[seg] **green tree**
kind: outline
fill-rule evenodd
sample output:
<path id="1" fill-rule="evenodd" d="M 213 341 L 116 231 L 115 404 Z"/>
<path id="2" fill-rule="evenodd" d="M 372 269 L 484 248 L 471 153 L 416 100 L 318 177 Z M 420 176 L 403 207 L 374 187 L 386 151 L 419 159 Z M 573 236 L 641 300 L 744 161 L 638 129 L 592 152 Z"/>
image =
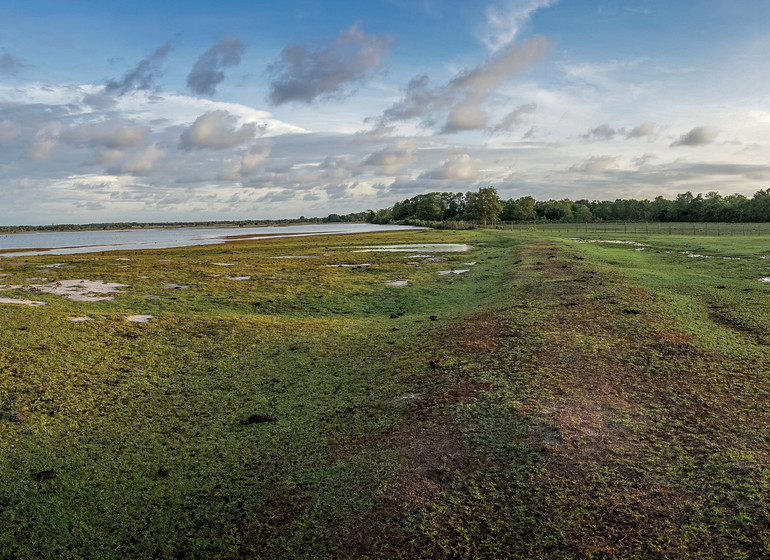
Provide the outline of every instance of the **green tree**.
<path id="1" fill-rule="evenodd" d="M 415 205 L 415 217 L 421 220 L 434 221 L 442 219 L 443 215 L 440 198 L 434 193 L 427 194 L 418 196 Z"/>
<path id="2" fill-rule="evenodd" d="M 401 202 L 397 202 L 393 207 L 391 211 L 393 220 L 400 221 L 414 216 L 414 207 L 410 200 L 407 199 Z"/>
<path id="3" fill-rule="evenodd" d="M 573 207 L 572 216 L 573 221 L 580 222 L 585 222 L 592 221 L 593 216 L 589 207 L 583 204 L 577 204 Z"/>
<path id="4" fill-rule="evenodd" d="M 490 221 L 495 221 L 499 220 L 503 207 L 499 199 L 496 189 L 490 186 L 490 187 L 479 188 L 479 191 L 475 193 L 469 191 L 466 195 L 466 211 L 470 219 L 478 221 L 482 221 L 485 225 Z"/>
<path id="5" fill-rule="evenodd" d="M 392 212 L 390 208 L 382 209 L 375 211 L 370 223 L 379 224 L 389 224 L 392 220 Z"/>

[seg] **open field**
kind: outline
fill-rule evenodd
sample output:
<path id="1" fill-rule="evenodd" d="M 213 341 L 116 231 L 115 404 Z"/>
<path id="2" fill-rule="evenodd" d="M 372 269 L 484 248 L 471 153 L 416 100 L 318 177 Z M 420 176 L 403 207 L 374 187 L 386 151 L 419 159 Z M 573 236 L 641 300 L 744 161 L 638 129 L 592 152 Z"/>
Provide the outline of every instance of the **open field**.
<path id="1" fill-rule="evenodd" d="M 424 231 L 264 240 L 179 249 L 0 259 L 0 297 L 46 304 L 0 303 L 0 558 L 758 558 L 770 556 L 770 282 L 770 245 L 759 236 L 707 237 L 638 233 L 635 232 Z M 365 245 L 459 243 L 471 245 L 462 252 L 353 252 Z"/>
<path id="2" fill-rule="evenodd" d="M 602 221 L 582 223 L 574 222 L 524 222 L 502 223 L 496 226 L 500 229 L 522 232 L 537 232 L 560 235 L 567 234 L 611 234 L 702 236 L 770 236 L 770 224 L 742 222 L 733 223 L 719 222 L 646 222 L 636 221 L 624 222 Z"/>

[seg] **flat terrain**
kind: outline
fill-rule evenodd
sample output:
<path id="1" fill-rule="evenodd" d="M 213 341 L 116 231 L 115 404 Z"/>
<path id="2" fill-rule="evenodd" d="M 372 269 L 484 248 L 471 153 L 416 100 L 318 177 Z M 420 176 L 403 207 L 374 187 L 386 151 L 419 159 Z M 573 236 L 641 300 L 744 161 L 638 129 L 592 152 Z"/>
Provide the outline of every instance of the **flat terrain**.
<path id="1" fill-rule="evenodd" d="M 770 243 L 759 237 L 698 237 L 593 233 L 574 240 L 532 231 L 424 231 L 250 241 L 195 248 L 0 259 L 0 314 L 0 558 L 761 558 L 770 556 L 770 282 Z M 470 244 L 466 251 L 355 252 L 366 246 L 402 244 Z"/>

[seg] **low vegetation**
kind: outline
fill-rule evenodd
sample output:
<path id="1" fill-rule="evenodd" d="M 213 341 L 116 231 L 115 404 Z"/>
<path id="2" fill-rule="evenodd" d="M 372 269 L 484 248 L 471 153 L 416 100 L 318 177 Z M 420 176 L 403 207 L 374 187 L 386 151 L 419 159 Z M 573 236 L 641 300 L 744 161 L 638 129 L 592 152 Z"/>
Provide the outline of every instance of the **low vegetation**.
<path id="1" fill-rule="evenodd" d="M 770 555 L 770 437 L 768 317 L 770 258 L 758 238 L 692 237 L 636 234 L 584 235 L 479 229 L 467 231 L 420 231 L 266 240 L 167 250 L 2 259 L 2 297 L 46 302 L 42 307 L 1 303 L 0 358 L 0 558 L 758 558 Z M 29 288 L 76 278 L 122 284 L 111 300 L 81 301 Z M 463 252 L 355 252 L 370 245 L 459 243 L 471 245 Z"/>

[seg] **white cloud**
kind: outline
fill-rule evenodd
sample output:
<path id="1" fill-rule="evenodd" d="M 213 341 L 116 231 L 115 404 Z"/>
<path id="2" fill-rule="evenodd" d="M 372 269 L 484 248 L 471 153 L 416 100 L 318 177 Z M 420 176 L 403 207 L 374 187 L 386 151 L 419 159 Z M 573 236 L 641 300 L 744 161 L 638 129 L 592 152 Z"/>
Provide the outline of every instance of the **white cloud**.
<path id="1" fill-rule="evenodd" d="M 237 118 L 225 111 L 212 111 L 198 117 L 195 121 L 180 137 L 180 145 L 185 148 L 207 148 L 220 150 L 234 147 L 249 141 L 257 134 L 257 125 L 253 122 L 246 123 L 237 128 Z"/>
<path id="2" fill-rule="evenodd" d="M 392 145 L 369 155 L 363 160 L 363 165 L 368 166 L 379 166 L 383 175 L 397 175 L 407 164 L 411 163 L 419 145 L 414 140 L 401 140 Z"/>
<path id="3" fill-rule="evenodd" d="M 536 37 L 529 40 L 511 44 L 491 56 L 483 63 L 460 73 L 444 86 L 430 88 L 428 76 L 419 76 L 410 81 L 403 98 L 384 111 L 378 123 L 381 126 L 386 124 L 420 118 L 423 126 L 434 128 L 439 120 L 448 111 L 442 131 L 450 133 L 466 130 L 480 130 L 485 128 L 487 124 L 485 105 L 490 96 L 497 90 L 504 81 L 522 72 L 545 56 L 550 49 L 550 42 L 543 37 Z"/>
<path id="4" fill-rule="evenodd" d="M 366 35 L 356 24 L 349 29 L 340 32 L 338 37 L 334 42 L 324 41 L 317 45 L 309 45 L 302 43 L 288 45 L 281 53 L 281 58 L 268 68 L 276 77 L 271 84 L 270 101 L 276 105 L 292 102 L 310 103 L 320 98 L 329 97 L 339 97 L 349 93 L 349 86 L 363 81 L 381 68 L 390 51 L 393 43 L 393 37 L 388 35 Z"/>
<path id="5" fill-rule="evenodd" d="M 639 138 L 652 135 L 654 131 L 655 127 L 655 123 L 651 121 L 647 121 L 632 129 L 628 134 L 628 138 Z"/>
<path id="6" fill-rule="evenodd" d="M 455 180 L 475 180 L 478 175 L 476 166 L 481 163 L 480 160 L 473 160 L 469 154 L 462 154 L 457 157 L 450 160 L 443 161 L 438 168 L 422 174 L 417 178 L 422 179 Z"/>
<path id="7" fill-rule="evenodd" d="M 499 0 L 488 6 L 485 12 L 486 20 L 486 26 L 480 34 L 480 39 L 491 51 L 496 51 L 511 43 L 536 10 L 554 5 L 558 0 Z"/>
<path id="8" fill-rule="evenodd" d="M 583 137 L 590 140 L 608 140 L 612 139 L 615 135 L 625 133 L 622 129 L 620 130 L 616 129 L 605 123 L 598 126 L 590 131 L 585 135 Z"/>
<path id="9" fill-rule="evenodd" d="M 680 136 L 681 137 L 671 144 L 671 147 L 684 146 L 702 146 L 713 142 L 718 134 L 718 130 L 714 127 L 710 126 L 699 126 Z"/>
<path id="10" fill-rule="evenodd" d="M 584 160 L 577 164 L 573 165 L 570 169 L 572 171 L 587 173 L 600 173 L 617 164 L 618 157 L 610 156 L 593 156 L 585 160 Z"/>
<path id="11" fill-rule="evenodd" d="M 144 142 L 151 130 L 146 126 L 127 126 L 119 122 L 112 121 L 96 124 L 82 124 L 65 131 L 62 135 L 62 140 L 74 144 L 83 144 L 92 146 L 105 147 L 111 150 L 119 150 L 134 147 Z"/>
<path id="12" fill-rule="evenodd" d="M 52 122 L 45 125 L 37 132 L 33 143 L 28 149 L 26 153 L 26 158 L 34 160 L 44 160 L 48 158 L 51 151 L 58 143 L 62 128 L 61 122 Z"/>
<path id="13" fill-rule="evenodd" d="M 535 112 L 537 108 L 537 105 L 533 103 L 527 103 L 529 104 L 524 104 L 517 107 L 512 111 L 506 114 L 500 122 L 494 127 L 493 131 L 497 132 L 510 131 L 514 126 L 522 125 L 522 116 L 526 114 L 530 114 Z"/>
<path id="14" fill-rule="evenodd" d="M 262 142 L 253 145 L 241 156 L 237 158 L 227 159 L 225 162 L 225 169 L 224 178 L 230 180 L 239 181 L 243 176 L 252 174 L 258 171 L 270 154 L 270 144 L 267 142 Z"/>
<path id="15" fill-rule="evenodd" d="M 21 126 L 15 122 L 10 120 L 0 121 L 0 142 L 6 142 L 13 139 L 18 136 L 21 131 Z"/>
<path id="16" fill-rule="evenodd" d="M 149 147 L 124 163 L 120 169 L 120 173 L 144 175 L 151 173 L 154 169 L 157 160 L 165 154 L 164 150 L 155 145 Z"/>
<path id="17" fill-rule="evenodd" d="M 187 87 L 195 93 L 205 95 L 212 95 L 216 94 L 216 88 L 225 78 L 222 68 L 234 66 L 239 64 L 245 48 L 242 42 L 234 37 L 225 36 L 218 43 L 207 50 L 196 62 L 193 68 L 187 77 Z"/>

